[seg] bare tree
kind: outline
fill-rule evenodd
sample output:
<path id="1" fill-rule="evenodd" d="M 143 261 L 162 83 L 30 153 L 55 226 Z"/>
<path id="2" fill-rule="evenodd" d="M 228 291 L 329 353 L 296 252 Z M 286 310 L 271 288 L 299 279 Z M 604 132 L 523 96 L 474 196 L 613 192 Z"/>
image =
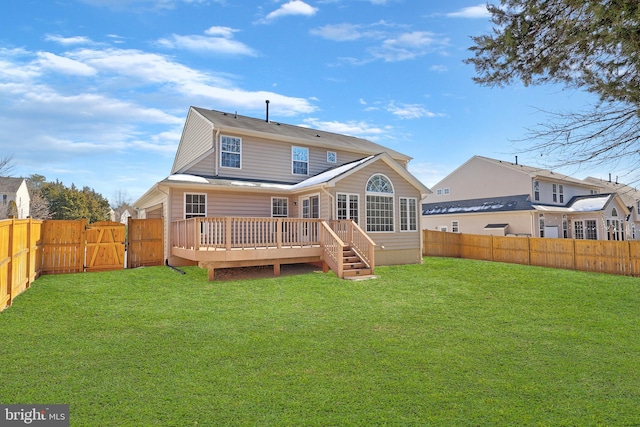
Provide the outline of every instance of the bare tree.
<path id="1" fill-rule="evenodd" d="M 13 160 L 13 156 L 7 156 L 3 157 L 0 157 L 0 176 L 9 176 L 13 173 L 14 167 Z"/>

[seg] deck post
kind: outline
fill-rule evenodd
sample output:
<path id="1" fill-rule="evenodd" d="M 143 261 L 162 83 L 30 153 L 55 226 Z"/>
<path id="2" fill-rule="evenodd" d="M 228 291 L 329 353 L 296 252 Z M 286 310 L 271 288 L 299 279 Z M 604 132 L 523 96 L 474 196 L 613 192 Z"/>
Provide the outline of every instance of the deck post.
<path id="1" fill-rule="evenodd" d="M 274 269 L 274 276 L 278 276 L 280 275 L 281 265 L 280 263 L 274 263 L 273 267 Z"/>
<path id="2" fill-rule="evenodd" d="M 279 250 L 282 246 L 282 240 L 283 226 L 283 222 L 281 218 L 277 218 L 276 229 L 276 235 L 277 247 Z"/>
<path id="3" fill-rule="evenodd" d="M 225 246 L 226 250 L 231 250 L 231 238 L 232 234 L 231 230 L 232 226 L 232 218 L 230 217 L 226 217 L 226 221 L 225 228 L 226 226 L 225 232 L 226 230 L 225 237 L 225 241 L 226 239 Z"/>
<path id="4" fill-rule="evenodd" d="M 209 265 L 207 266 L 208 272 L 208 280 L 210 281 L 214 281 L 215 279 L 215 269 L 213 266 Z"/>

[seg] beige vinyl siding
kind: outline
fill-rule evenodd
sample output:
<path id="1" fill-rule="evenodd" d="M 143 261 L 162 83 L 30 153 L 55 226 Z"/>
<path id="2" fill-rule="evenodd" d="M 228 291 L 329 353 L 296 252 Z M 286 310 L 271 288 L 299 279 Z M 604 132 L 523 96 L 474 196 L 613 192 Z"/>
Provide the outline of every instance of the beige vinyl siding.
<path id="1" fill-rule="evenodd" d="M 271 196 L 284 197 L 288 197 L 287 195 L 263 193 L 229 192 L 207 192 L 200 189 L 191 191 L 190 190 L 174 190 L 172 196 L 172 220 L 177 220 L 184 219 L 184 197 L 185 193 L 199 194 L 207 194 L 207 217 L 223 217 L 227 216 L 244 217 L 271 217 Z"/>
<path id="2" fill-rule="evenodd" d="M 297 146 L 309 148 L 309 175 L 293 175 L 292 170 L 292 150 L 293 144 L 272 141 L 230 134 L 230 136 L 238 136 L 242 137 L 242 169 L 220 168 L 219 175 L 223 177 L 264 180 L 277 182 L 296 183 L 318 174 L 336 166 L 366 157 L 366 156 L 348 152 L 337 151 L 338 163 L 328 163 L 326 157 L 326 149 L 301 145 Z"/>
<path id="3" fill-rule="evenodd" d="M 201 160 L 186 170 L 185 173 L 202 176 L 215 176 L 215 156 L 216 154 L 212 152 Z"/>
<path id="4" fill-rule="evenodd" d="M 457 200 L 475 199 L 489 197 L 497 197 L 507 195 L 532 194 L 533 190 L 531 177 L 526 173 L 500 166 L 480 158 L 473 158 L 430 189 L 434 192 L 426 198 L 426 202 L 433 203 Z M 444 194 L 445 188 L 449 188 L 449 194 Z M 438 190 L 443 190 L 441 195 L 437 194 Z"/>
<path id="5" fill-rule="evenodd" d="M 545 204 L 566 205 L 573 196 L 590 195 L 590 188 L 571 184 L 561 181 L 552 181 L 543 178 L 538 179 L 540 191 L 540 198 L 539 203 Z M 553 184 L 556 184 L 558 198 L 558 202 L 553 202 Z M 563 185 L 563 190 L 564 202 L 560 204 L 559 199 L 560 194 L 558 185 Z M 531 189 L 532 201 L 536 202 L 533 197 L 533 181 L 532 179 Z"/>
<path id="6" fill-rule="evenodd" d="M 396 250 L 420 248 L 420 230 L 418 225 L 418 231 L 400 232 L 400 208 L 399 197 L 417 198 L 418 204 L 417 220 L 419 225 L 420 217 L 420 192 L 383 161 L 377 161 L 367 167 L 340 180 L 331 191 L 334 197 L 334 204 L 331 217 L 335 217 L 335 194 L 340 193 L 359 194 L 359 223 L 361 228 L 366 231 L 366 185 L 371 176 L 378 173 L 385 175 L 392 183 L 394 190 L 394 232 L 369 232 L 368 234 L 378 246 L 377 250 L 384 246 L 386 250 Z"/>
<path id="7" fill-rule="evenodd" d="M 482 235 L 487 234 L 485 227 L 489 224 L 508 224 L 507 234 L 527 235 L 536 236 L 536 227 L 538 227 L 537 216 L 537 212 L 525 211 L 515 212 L 481 213 L 469 214 L 433 215 L 423 216 L 421 223 L 423 229 L 434 230 L 441 230 L 442 227 L 446 227 L 446 231 L 452 232 L 452 221 L 458 221 L 459 227 L 458 232 L 468 234 L 478 234 Z M 560 215 L 559 223 L 561 228 L 561 217 Z"/>
<path id="8" fill-rule="evenodd" d="M 191 109 L 187 118 L 172 170 L 172 173 L 184 173 L 189 166 L 198 161 L 198 158 L 214 148 L 214 136 L 211 123 Z"/>

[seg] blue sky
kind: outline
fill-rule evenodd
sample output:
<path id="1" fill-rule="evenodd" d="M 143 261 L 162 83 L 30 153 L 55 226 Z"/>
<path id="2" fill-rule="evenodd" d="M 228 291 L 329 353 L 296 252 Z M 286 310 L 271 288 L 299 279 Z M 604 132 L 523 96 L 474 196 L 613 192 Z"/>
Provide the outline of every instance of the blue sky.
<path id="1" fill-rule="evenodd" d="M 512 161 L 517 153 L 522 164 L 537 165 L 540 159 L 521 150 L 526 130 L 547 119 L 538 109 L 576 109 L 590 101 L 587 95 L 551 86 L 488 88 L 473 84 L 474 68 L 461 62 L 470 55 L 471 36 L 491 31 L 484 1 L 468 0 L 22 0 L 1 3 L 0 10 L 0 157 L 13 156 L 16 175 L 39 174 L 67 185 L 90 186 L 111 200 L 120 192 L 134 199 L 169 174 L 189 105 L 263 118 L 267 98 L 271 120 L 364 137 L 414 157 L 409 169 L 430 188 L 475 154 Z M 605 177 L 604 171 L 562 171 L 582 179 L 588 174 Z"/>

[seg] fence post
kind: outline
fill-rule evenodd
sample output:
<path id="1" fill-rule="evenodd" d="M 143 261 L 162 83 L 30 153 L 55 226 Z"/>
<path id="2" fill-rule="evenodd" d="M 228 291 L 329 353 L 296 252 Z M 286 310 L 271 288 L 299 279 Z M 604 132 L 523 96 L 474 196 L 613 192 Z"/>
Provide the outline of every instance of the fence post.
<path id="1" fill-rule="evenodd" d="M 15 219 L 10 219 L 11 223 L 9 227 L 8 255 L 7 276 L 7 288 L 8 300 L 6 304 L 7 306 L 11 306 L 14 297 L 13 292 L 13 271 L 14 257 L 13 259 L 14 251 L 14 237 Z"/>

